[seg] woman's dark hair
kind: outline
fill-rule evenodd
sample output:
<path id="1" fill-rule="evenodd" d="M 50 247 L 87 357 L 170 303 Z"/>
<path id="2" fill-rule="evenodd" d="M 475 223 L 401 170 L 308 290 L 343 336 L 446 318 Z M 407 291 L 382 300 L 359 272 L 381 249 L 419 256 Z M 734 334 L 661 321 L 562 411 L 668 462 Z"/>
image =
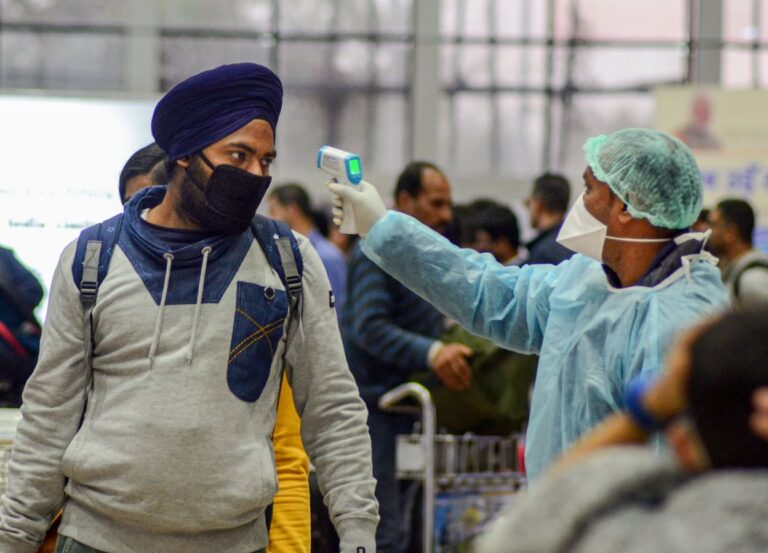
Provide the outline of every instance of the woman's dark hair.
<path id="1" fill-rule="evenodd" d="M 547 210 L 554 213 L 567 213 L 570 196 L 570 182 L 563 176 L 558 174 L 546 173 L 537 178 L 534 182 L 532 197 L 539 199 Z"/>
<path id="2" fill-rule="evenodd" d="M 126 201 L 125 195 L 128 182 L 137 176 L 148 175 L 152 184 L 166 184 L 168 179 L 167 164 L 167 158 L 163 150 L 154 142 L 137 151 L 128 159 L 121 172 L 119 178 L 119 194 L 121 202 L 125 205 Z"/>
<path id="3" fill-rule="evenodd" d="M 512 248 L 518 249 L 520 242 L 520 232 L 517 218 L 509 207 L 501 205 L 490 207 L 481 212 L 477 224 L 477 229 L 487 232 L 493 240 L 497 240 L 501 238 L 506 238 Z"/>
<path id="4" fill-rule="evenodd" d="M 757 388 L 768 386 L 768 309 L 760 310 L 742 310 L 729 313 L 704 330 L 693 342 L 691 354 L 691 372 L 688 389 L 690 414 L 714 468 L 741 467 L 768 467 L 768 442 L 756 436 L 750 428 L 749 421 L 753 411 L 752 396 Z"/>

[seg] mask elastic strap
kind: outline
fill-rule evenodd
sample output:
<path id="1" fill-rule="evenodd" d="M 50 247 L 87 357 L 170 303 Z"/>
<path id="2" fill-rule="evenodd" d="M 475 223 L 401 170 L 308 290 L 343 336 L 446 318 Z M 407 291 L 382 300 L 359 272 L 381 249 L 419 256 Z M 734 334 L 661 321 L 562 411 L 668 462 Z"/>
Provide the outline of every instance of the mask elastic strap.
<path id="1" fill-rule="evenodd" d="M 706 246 L 710 238 L 712 233 L 712 229 L 708 229 L 703 233 L 704 235 L 702 242 L 702 248 L 703 250 Z"/>
<path id="2" fill-rule="evenodd" d="M 200 182 L 190 171 L 190 170 L 191 162 L 189 166 L 184 169 L 194 186 L 199 190 L 205 194 L 206 187 L 204 182 Z M 201 150 L 198 155 L 203 161 L 211 170 L 215 170 L 215 168 L 210 161 Z"/>
<path id="3" fill-rule="evenodd" d="M 215 167 L 212 163 L 207 157 L 202 150 L 198 154 L 203 161 L 211 170 L 215 170 L 216 167 Z"/>
<path id="4" fill-rule="evenodd" d="M 607 239 L 623 242 L 649 243 L 662 243 L 674 240 L 673 238 L 661 239 L 652 239 L 630 238 L 616 237 L 610 236 L 606 236 L 606 240 Z"/>

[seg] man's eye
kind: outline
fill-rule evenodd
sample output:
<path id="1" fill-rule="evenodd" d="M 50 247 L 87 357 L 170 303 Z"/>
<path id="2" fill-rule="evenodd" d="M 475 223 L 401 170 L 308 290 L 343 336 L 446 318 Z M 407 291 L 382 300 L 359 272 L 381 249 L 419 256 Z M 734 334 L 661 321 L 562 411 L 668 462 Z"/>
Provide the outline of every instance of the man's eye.
<path id="1" fill-rule="evenodd" d="M 236 152 L 231 152 L 230 157 L 234 160 L 240 162 L 244 161 L 246 157 L 244 152 L 240 152 L 238 151 Z"/>
<path id="2" fill-rule="evenodd" d="M 268 167 L 273 164 L 274 160 L 275 162 L 274 158 L 263 158 L 261 161 L 262 165 L 266 167 Z"/>

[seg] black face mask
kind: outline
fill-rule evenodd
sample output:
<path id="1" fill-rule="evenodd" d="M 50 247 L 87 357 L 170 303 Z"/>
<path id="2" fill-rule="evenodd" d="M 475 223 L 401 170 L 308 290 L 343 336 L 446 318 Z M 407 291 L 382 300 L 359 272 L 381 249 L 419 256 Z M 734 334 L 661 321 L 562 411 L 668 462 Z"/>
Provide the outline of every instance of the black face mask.
<path id="1" fill-rule="evenodd" d="M 214 167 L 202 152 L 199 157 L 214 170 L 204 185 L 188 167 L 186 179 L 189 183 L 184 183 L 181 188 L 181 210 L 204 229 L 227 235 L 239 234 L 247 229 L 271 182 L 271 177 L 255 175 L 233 166 L 222 164 Z"/>

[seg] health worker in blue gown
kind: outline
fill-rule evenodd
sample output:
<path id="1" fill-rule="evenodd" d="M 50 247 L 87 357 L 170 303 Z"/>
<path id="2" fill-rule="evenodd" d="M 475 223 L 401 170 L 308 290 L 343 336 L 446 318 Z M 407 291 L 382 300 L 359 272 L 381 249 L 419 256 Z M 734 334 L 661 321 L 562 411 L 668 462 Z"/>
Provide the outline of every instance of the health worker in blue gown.
<path id="1" fill-rule="evenodd" d="M 407 215 L 387 210 L 373 185 L 365 182 L 356 187 L 328 183 L 335 197 L 337 219 L 342 217 L 341 205 L 348 203 L 354 210 L 364 253 L 382 268 L 472 332 L 493 339 L 500 347 L 540 355 L 527 436 L 526 463 L 529 477 L 535 478 L 568 446 L 610 414 L 623 409 L 625 388 L 634 377 L 659 371 L 663 356 L 673 336 L 705 315 L 728 306 L 715 257 L 703 250 L 707 235 L 690 231 L 689 227 L 697 218 L 703 201 L 700 173 L 691 151 L 682 142 L 662 132 L 644 129 L 628 129 L 588 139 L 585 144 L 586 163 L 583 191 L 570 210 L 557 240 L 578 254 L 559 265 L 534 265 L 521 268 L 501 266 L 491 255 L 461 249 Z"/>

